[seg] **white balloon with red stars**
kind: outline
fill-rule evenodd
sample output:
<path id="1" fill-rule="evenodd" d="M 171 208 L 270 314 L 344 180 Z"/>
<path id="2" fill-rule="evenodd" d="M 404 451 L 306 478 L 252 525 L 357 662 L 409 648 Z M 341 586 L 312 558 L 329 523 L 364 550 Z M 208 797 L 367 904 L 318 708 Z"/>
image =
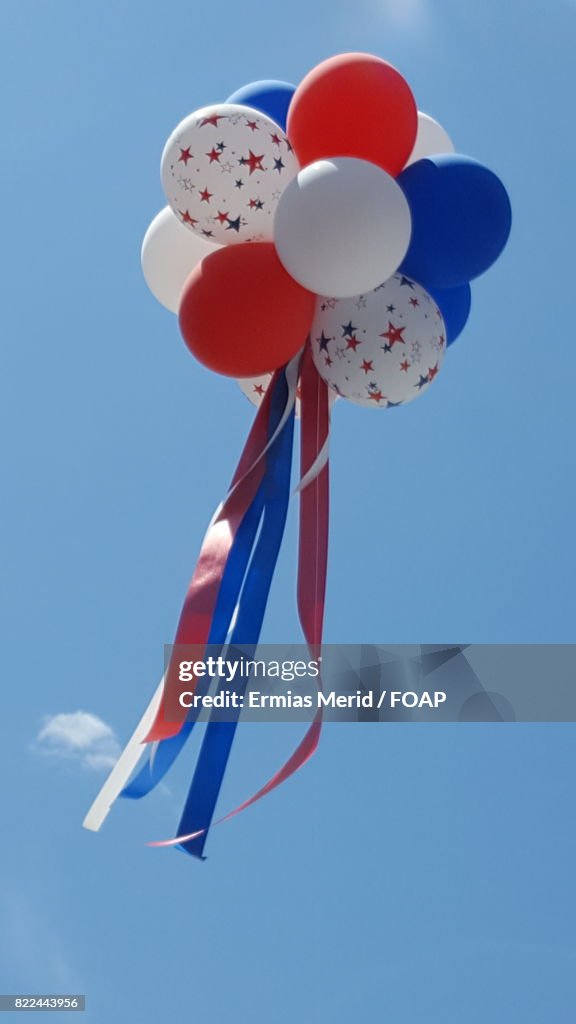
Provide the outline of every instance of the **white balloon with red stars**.
<path id="1" fill-rule="evenodd" d="M 319 298 L 311 335 L 313 357 L 318 372 L 336 394 L 364 407 L 388 408 L 408 402 L 425 392 L 436 377 L 442 365 L 446 348 L 446 331 L 443 319 L 435 301 L 419 284 L 401 274 L 395 274 L 372 292 L 349 299 Z"/>
<path id="2" fill-rule="evenodd" d="M 300 168 L 286 135 L 278 125 L 264 114 L 241 105 L 219 104 L 203 108 L 186 117 L 172 133 L 165 146 L 161 162 L 161 180 L 168 202 L 183 224 L 209 241 L 224 244 L 272 240 L 274 213 L 283 190 Z"/>
<path id="3" fill-rule="evenodd" d="M 260 406 L 266 394 L 272 378 L 272 374 L 267 374 L 259 377 L 249 378 L 241 378 L 237 380 L 238 385 L 243 393 L 256 408 Z M 299 382 L 296 390 L 295 411 L 295 415 L 296 419 L 300 419 L 301 414 L 300 385 Z M 339 396 L 332 390 L 328 392 L 328 399 L 330 409 Z"/>
<path id="4" fill-rule="evenodd" d="M 257 377 L 238 379 L 237 383 L 244 394 L 254 406 L 259 407 L 265 397 L 273 375 L 271 373 Z M 296 392 L 295 412 L 296 418 L 300 418 L 300 384 L 298 384 Z"/>

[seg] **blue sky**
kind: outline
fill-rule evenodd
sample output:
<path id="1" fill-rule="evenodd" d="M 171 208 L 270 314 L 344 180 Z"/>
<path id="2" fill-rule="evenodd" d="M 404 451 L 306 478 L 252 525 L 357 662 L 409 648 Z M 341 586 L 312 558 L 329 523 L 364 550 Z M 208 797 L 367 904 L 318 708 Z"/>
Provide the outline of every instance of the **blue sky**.
<path id="1" fill-rule="evenodd" d="M 0 17 L 0 75 L 3 103 L 2 320 L 2 422 L 5 493 L 2 604 L 4 660 L 0 990 L 87 992 L 90 1024 L 201 1018 L 211 1022 L 361 1021 L 568 1024 L 574 1003 L 574 726 L 331 727 L 314 762 L 279 792 L 212 836 L 206 863 L 144 847 L 144 840 L 173 833 L 194 750 L 147 806 L 118 806 L 99 837 L 79 828 L 103 775 L 81 759 L 41 755 L 37 737 L 46 716 L 84 711 L 109 726 L 96 745 L 106 759 L 127 738 L 155 685 L 205 526 L 226 485 L 253 411 L 233 383 L 212 376 L 190 359 L 173 318 L 154 302 L 141 279 L 138 250 L 145 227 L 163 203 L 157 170 L 164 140 L 182 116 L 261 76 L 296 81 L 319 60 L 346 49 L 372 50 L 398 66 L 412 84 L 419 106 L 445 124 L 459 150 L 487 163 L 503 177 L 512 198 L 515 227 L 500 263 L 473 287 L 473 317 L 423 401 L 380 415 L 338 402 L 333 428 L 331 554 L 325 639 L 355 642 L 573 642 L 574 533 L 573 408 L 576 350 L 573 339 L 574 131 L 576 4 L 450 0 L 297 0 L 286 8 L 268 4 L 42 0 L 4 0 Z M 225 810 L 267 778 L 294 737 L 288 728 L 265 730 L 242 729 L 221 802 Z M 293 508 L 263 635 L 265 640 L 299 640 L 294 594 L 296 537 Z"/>

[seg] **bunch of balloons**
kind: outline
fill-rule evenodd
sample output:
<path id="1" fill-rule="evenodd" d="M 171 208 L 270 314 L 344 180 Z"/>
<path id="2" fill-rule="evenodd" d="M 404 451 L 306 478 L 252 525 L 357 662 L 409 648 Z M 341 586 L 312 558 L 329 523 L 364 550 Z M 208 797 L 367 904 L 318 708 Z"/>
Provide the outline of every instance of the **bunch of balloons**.
<path id="1" fill-rule="evenodd" d="M 447 348 L 464 328 L 470 309 L 470 282 L 492 264 L 506 243 L 511 223 L 510 203 L 503 185 L 491 171 L 470 158 L 456 155 L 448 135 L 436 121 L 418 111 L 409 86 L 394 67 L 374 56 L 347 53 L 320 64 L 295 88 L 279 81 L 249 84 L 223 103 L 205 107 L 186 117 L 170 135 L 162 155 L 161 176 L 169 205 L 156 217 L 143 240 L 142 261 L 146 280 L 157 298 L 178 315 L 181 332 L 190 351 L 211 370 L 236 378 L 259 407 L 229 488 L 208 527 L 182 608 L 171 657 L 152 701 L 85 818 L 85 827 L 98 831 L 116 798 L 141 799 L 158 786 L 180 754 L 198 720 L 199 711 L 176 717 L 172 705 L 178 689 L 177 651 L 183 648 L 243 651 L 249 661 L 256 652 L 285 525 L 290 494 L 295 414 L 301 417 L 297 594 L 299 619 L 312 658 L 321 657 L 328 557 L 330 398 L 340 397 L 369 408 L 389 408 L 409 401 L 426 391 L 439 373 Z M 173 846 L 202 859 L 208 831 L 272 792 L 305 764 L 318 746 L 322 723 L 321 705 L 298 745 L 275 774 L 254 795 L 214 823 L 214 816 L 240 713 L 223 722 L 211 711 L 175 837 L 151 845 Z M 203 675 L 193 681 L 200 697 L 207 692 Z M 233 684 L 242 698 L 247 679 Z"/>
<path id="2" fill-rule="evenodd" d="M 367 407 L 388 408 L 415 398 L 428 388 L 441 368 L 446 349 L 459 335 L 469 317 L 471 295 L 469 282 L 487 270 L 502 251 L 510 232 L 511 212 L 507 192 L 496 174 L 475 160 L 456 154 L 448 134 L 435 120 L 419 111 L 407 82 L 395 68 L 376 56 L 355 53 L 336 56 L 315 67 L 297 87 L 274 81 L 249 84 L 226 101 L 192 112 L 172 132 L 162 154 L 161 179 L 169 205 L 151 223 L 142 246 L 143 273 L 156 298 L 179 317 L 180 329 L 190 351 L 209 369 L 236 378 L 255 405 L 263 398 L 272 372 L 285 364 L 309 341 L 317 370 L 335 394 Z"/>

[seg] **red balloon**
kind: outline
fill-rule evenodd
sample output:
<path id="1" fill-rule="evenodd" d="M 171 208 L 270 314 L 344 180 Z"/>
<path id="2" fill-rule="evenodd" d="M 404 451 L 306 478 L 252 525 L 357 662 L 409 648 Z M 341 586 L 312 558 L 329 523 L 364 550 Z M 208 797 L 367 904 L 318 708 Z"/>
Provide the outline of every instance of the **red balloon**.
<path id="1" fill-rule="evenodd" d="M 179 312 L 180 328 L 187 346 L 200 362 L 216 372 L 236 378 L 258 376 L 272 371 L 286 364 L 305 343 L 314 315 L 316 296 L 303 288 L 283 269 L 272 243 L 258 242 L 224 247 L 204 257 L 188 278 L 182 294 Z"/>
<path id="2" fill-rule="evenodd" d="M 393 66 L 377 57 L 359 53 L 350 53 L 330 58 L 313 69 L 299 85 L 289 107 L 287 133 L 301 164 L 305 165 L 320 159 L 339 156 L 360 158 L 375 163 L 394 176 L 403 169 L 413 149 L 417 131 L 417 106 L 407 82 Z"/>

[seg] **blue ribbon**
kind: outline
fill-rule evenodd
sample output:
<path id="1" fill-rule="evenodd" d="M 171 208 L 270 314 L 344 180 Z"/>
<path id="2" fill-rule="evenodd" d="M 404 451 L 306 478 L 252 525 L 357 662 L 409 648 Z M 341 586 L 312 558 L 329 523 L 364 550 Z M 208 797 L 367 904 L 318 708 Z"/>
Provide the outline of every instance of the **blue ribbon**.
<path id="1" fill-rule="evenodd" d="M 237 620 L 231 636 L 230 647 L 241 647 L 243 656 L 252 658 L 258 644 L 270 588 L 284 531 L 290 494 L 290 479 L 294 423 L 294 409 L 268 453 L 267 471 L 263 481 L 264 491 L 264 515 L 262 527 L 246 577 L 239 604 Z M 203 859 L 204 847 L 225 773 L 240 713 L 239 709 L 234 719 L 218 722 L 219 712 L 213 712 L 207 727 L 192 781 L 178 830 L 178 835 L 201 834 L 178 847 L 191 855 Z M 284 377 L 278 380 L 272 400 L 272 414 L 281 415 L 286 403 L 287 385 Z M 236 688 L 237 693 L 244 694 L 248 680 L 242 677 Z M 226 688 L 222 682 L 219 690 Z M 234 713 L 228 709 L 227 716 Z"/>

